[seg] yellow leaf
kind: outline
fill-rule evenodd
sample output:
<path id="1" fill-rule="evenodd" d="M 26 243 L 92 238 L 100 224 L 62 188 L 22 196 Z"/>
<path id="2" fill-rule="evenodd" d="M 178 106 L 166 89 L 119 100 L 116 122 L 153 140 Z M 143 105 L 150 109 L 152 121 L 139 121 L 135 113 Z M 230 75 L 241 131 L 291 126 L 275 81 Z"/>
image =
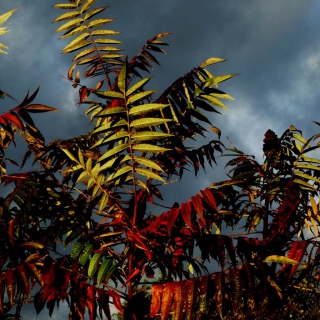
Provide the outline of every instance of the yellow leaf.
<path id="1" fill-rule="evenodd" d="M 87 0 L 83 5 L 81 9 L 81 14 L 82 14 L 88 10 L 96 1 L 97 0 Z"/>
<path id="2" fill-rule="evenodd" d="M 83 22 L 83 18 L 78 18 L 76 19 L 75 19 L 64 24 L 58 28 L 55 32 L 60 32 L 68 30 L 76 26 L 78 26 Z"/>
<path id="3" fill-rule="evenodd" d="M 73 18 L 74 18 L 80 14 L 78 11 L 71 11 L 73 12 L 68 12 L 61 15 L 56 18 L 52 23 L 53 23 L 66 20 Z"/>
<path id="4" fill-rule="evenodd" d="M 89 23 L 88 28 L 92 28 L 103 25 L 107 24 L 113 21 L 115 19 L 101 18 L 103 19 L 98 19 L 94 20 Z"/>
<path id="5" fill-rule="evenodd" d="M 210 57 L 212 58 L 210 58 L 203 62 L 200 66 L 200 68 L 203 68 L 210 65 L 217 63 L 226 61 L 226 59 L 220 58 Z"/>
<path id="6" fill-rule="evenodd" d="M 16 8 L 8 12 L 1 15 L 0 16 L 0 25 L 4 23 L 14 12 L 18 10 L 18 8 Z"/>

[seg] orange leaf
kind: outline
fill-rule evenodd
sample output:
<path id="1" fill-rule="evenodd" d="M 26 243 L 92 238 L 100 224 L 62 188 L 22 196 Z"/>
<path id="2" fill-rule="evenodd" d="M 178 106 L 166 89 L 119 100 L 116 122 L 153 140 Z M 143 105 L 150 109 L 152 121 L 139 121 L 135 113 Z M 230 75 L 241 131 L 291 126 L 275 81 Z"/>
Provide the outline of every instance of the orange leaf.
<path id="1" fill-rule="evenodd" d="M 159 284 L 158 284 L 151 287 L 151 295 L 152 293 L 150 312 L 150 318 L 152 318 L 158 313 L 161 303 L 162 294 L 163 290 L 163 285 Z"/>
<path id="2" fill-rule="evenodd" d="M 180 281 L 175 283 L 174 292 L 174 297 L 173 312 L 174 310 L 173 316 L 173 320 L 178 320 L 182 319 L 182 316 L 185 303 L 185 293 L 187 285 L 187 281 L 185 279 L 184 281 Z"/>
<path id="3" fill-rule="evenodd" d="M 59 109 L 44 105 L 38 104 L 31 104 L 23 109 L 23 110 L 27 110 L 30 113 L 41 113 L 46 112 L 59 111 Z"/>
<path id="4" fill-rule="evenodd" d="M 168 319 L 168 315 L 170 311 L 173 298 L 175 283 L 173 282 L 168 282 L 164 284 L 164 285 L 162 297 L 161 308 L 161 320 L 164 320 Z"/>
<path id="5" fill-rule="evenodd" d="M 12 112 L 8 113 L 10 112 L 3 114 L 2 117 L 3 118 L 8 121 L 12 123 L 17 126 L 20 130 L 23 130 L 23 124 L 19 117 L 14 113 Z"/>
<path id="6" fill-rule="evenodd" d="M 198 292 L 199 282 L 199 278 L 194 278 L 187 280 L 187 286 L 186 293 L 187 291 L 186 310 L 185 308 L 186 318 L 187 320 L 191 320 L 192 318 L 195 305 L 198 298 Z"/>
<path id="7" fill-rule="evenodd" d="M 117 293 L 111 290 L 107 290 L 107 292 L 106 293 L 113 298 L 113 303 L 116 309 L 117 309 L 123 316 L 124 312 L 121 302 L 120 295 Z"/>
<path id="8" fill-rule="evenodd" d="M 88 308 L 89 318 L 91 320 L 95 320 L 97 315 L 96 313 L 97 305 L 95 295 L 96 293 L 95 286 L 91 285 L 88 285 L 87 288 L 87 296 L 86 303 Z"/>
<path id="9" fill-rule="evenodd" d="M 4 306 L 4 295 L 5 287 L 4 280 L 1 276 L 0 281 L 0 316 L 4 315 L 3 314 Z"/>
<path id="10" fill-rule="evenodd" d="M 16 266 L 16 270 L 18 277 L 21 281 L 23 285 L 23 290 L 28 298 L 29 300 L 30 298 L 30 288 L 29 279 L 29 275 L 25 267 L 25 265 L 18 265 L 20 266 Z"/>
<path id="11" fill-rule="evenodd" d="M 15 296 L 16 278 L 12 269 L 10 269 L 5 272 L 5 279 L 7 290 L 7 294 L 12 307 L 13 303 L 14 305 Z"/>

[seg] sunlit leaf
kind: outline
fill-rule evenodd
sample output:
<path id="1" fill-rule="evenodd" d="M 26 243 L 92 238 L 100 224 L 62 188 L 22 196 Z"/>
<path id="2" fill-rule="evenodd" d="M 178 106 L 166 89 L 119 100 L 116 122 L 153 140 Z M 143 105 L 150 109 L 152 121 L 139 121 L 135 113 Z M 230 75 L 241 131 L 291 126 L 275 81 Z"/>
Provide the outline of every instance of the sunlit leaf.
<path id="1" fill-rule="evenodd" d="M 130 96 L 127 101 L 128 104 L 133 104 L 131 103 L 136 102 L 142 100 L 143 100 L 150 96 L 156 92 L 155 90 L 147 90 L 149 91 L 144 91 Z"/>
<path id="2" fill-rule="evenodd" d="M 103 19 L 99 19 L 91 21 L 88 25 L 88 28 L 92 28 L 107 24 L 113 21 L 115 19 L 101 18 Z"/>
<path id="3" fill-rule="evenodd" d="M 154 153 L 164 152 L 172 149 L 160 147 L 155 145 L 147 144 L 137 144 L 133 146 L 133 150 L 141 152 Z"/>
<path id="4" fill-rule="evenodd" d="M 102 155 L 101 158 L 98 159 L 98 162 L 105 160 L 121 152 L 129 147 L 129 144 L 125 143 L 123 143 L 113 148 Z"/>
<path id="5" fill-rule="evenodd" d="M 81 14 L 77 11 L 70 11 L 72 12 L 68 12 L 61 15 L 54 20 L 53 23 L 60 21 L 68 20 L 69 19 L 74 18 L 79 15 Z"/>
<path id="6" fill-rule="evenodd" d="M 70 9 L 77 8 L 77 5 L 68 3 L 66 4 L 57 4 L 53 6 L 54 8 L 61 9 Z"/>
<path id="7" fill-rule="evenodd" d="M 79 18 L 75 19 L 64 24 L 54 31 L 56 32 L 60 32 L 71 29 L 72 28 L 76 26 L 78 26 L 83 22 L 83 18 Z"/>
<path id="8" fill-rule="evenodd" d="M 134 132 L 131 136 L 131 138 L 135 141 L 143 141 L 150 140 L 167 138 L 173 136 L 172 134 L 168 134 L 159 132 L 151 131 L 140 131 L 138 132 Z"/>
<path id="9" fill-rule="evenodd" d="M 139 167 L 135 168 L 135 172 L 136 172 L 141 175 L 148 177 L 146 178 L 151 178 L 161 181 L 165 183 L 165 181 L 162 177 L 155 173 L 150 170 L 143 168 L 137 168 Z"/>
<path id="10" fill-rule="evenodd" d="M 207 66 L 221 62 L 223 62 L 227 60 L 225 59 L 212 57 L 203 62 L 200 66 L 200 68 L 205 68 Z"/>
<path id="11" fill-rule="evenodd" d="M 145 104 L 137 106 L 132 107 L 129 112 L 129 114 L 134 116 L 139 115 L 147 114 L 148 112 L 157 111 L 162 109 L 169 105 L 163 104 L 159 104 L 153 103 L 151 104 Z"/>
<path id="12" fill-rule="evenodd" d="M 136 91 L 145 85 L 152 77 L 149 77 L 141 80 L 137 83 L 131 87 L 127 90 L 126 96 L 129 96 Z"/>
<path id="13" fill-rule="evenodd" d="M 16 8 L 12 10 L 5 13 L 1 15 L 0 16 L 0 25 L 4 23 L 4 22 L 8 20 L 8 19 L 12 14 L 18 10 L 18 8 Z"/>
<path id="14" fill-rule="evenodd" d="M 85 21 L 97 14 L 103 11 L 107 8 L 109 7 L 106 6 L 104 7 L 102 7 L 94 9 L 89 12 L 86 13 L 84 20 Z"/>
<path id="15" fill-rule="evenodd" d="M 138 163 L 140 164 L 148 167 L 159 171 L 163 171 L 163 169 L 157 164 L 153 161 L 149 159 L 144 157 L 134 156 L 134 160 Z"/>
<path id="16" fill-rule="evenodd" d="M 282 263 L 291 264 L 295 264 L 299 263 L 297 261 L 284 256 L 272 255 L 270 256 L 269 256 L 263 261 L 266 262 L 271 262 Z"/>
<path id="17" fill-rule="evenodd" d="M 130 126 L 136 128 L 141 128 L 145 127 L 154 126 L 166 123 L 172 121 L 171 119 L 155 118 L 142 118 L 132 121 L 130 124 Z"/>

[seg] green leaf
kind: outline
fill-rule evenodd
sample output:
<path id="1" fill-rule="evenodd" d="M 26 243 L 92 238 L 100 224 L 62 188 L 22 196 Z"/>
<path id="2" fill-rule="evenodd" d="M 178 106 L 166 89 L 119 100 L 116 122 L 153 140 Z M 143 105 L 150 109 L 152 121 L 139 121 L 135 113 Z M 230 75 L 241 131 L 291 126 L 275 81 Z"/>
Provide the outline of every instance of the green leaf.
<path id="1" fill-rule="evenodd" d="M 88 277 L 91 278 L 94 276 L 98 268 L 99 263 L 102 255 L 102 252 L 98 253 L 95 253 L 92 258 L 89 265 L 88 272 Z"/>
<path id="2" fill-rule="evenodd" d="M 141 152 L 152 153 L 156 153 L 168 151 L 173 149 L 165 148 L 161 147 L 150 144 L 137 144 L 133 146 L 133 150 Z"/>
<path id="3" fill-rule="evenodd" d="M 265 262 L 272 262 L 281 263 L 294 264 L 298 264 L 298 261 L 285 257 L 286 256 L 270 255 L 272 256 L 268 256 L 264 261 Z"/>
<path id="4" fill-rule="evenodd" d="M 137 106 L 132 107 L 129 112 L 129 114 L 134 116 L 138 115 L 142 115 L 152 111 L 157 111 L 163 109 L 163 108 L 169 106 L 165 104 L 161 104 L 153 103 L 151 104 L 145 104 Z"/>
<path id="5" fill-rule="evenodd" d="M 108 161 L 97 170 L 99 172 L 103 171 L 110 168 L 114 168 L 113 167 L 115 163 L 121 164 L 122 164 L 132 159 L 131 158 L 131 157 L 127 155 L 126 154 L 120 162 L 118 161 L 120 159 L 115 158 Z"/>
<path id="6" fill-rule="evenodd" d="M 107 178 L 107 182 L 108 182 L 117 178 L 120 176 L 129 172 L 132 171 L 132 167 L 130 166 L 125 166 L 123 167 L 119 170 L 116 172 L 112 174 Z"/>
<path id="7" fill-rule="evenodd" d="M 143 168 L 137 168 L 139 167 L 135 168 L 135 172 L 139 174 L 148 177 L 146 178 L 151 178 L 161 181 L 165 183 L 165 181 L 162 177 L 155 173 L 150 170 Z"/>
<path id="8" fill-rule="evenodd" d="M 116 129 L 116 128 L 123 127 L 123 126 L 127 127 L 128 124 L 126 120 L 122 119 L 120 120 L 114 124 L 111 123 L 113 122 L 108 122 L 108 123 L 98 127 L 93 131 L 94 134 L 99 133 L 105 132 Z"/>
<path id="9" fill-rule="evenodd" d="M 126 94 L 127 98 L 129 96 L 140 88 L 148 82 L 149 82 L 149 80 L 153 77 L 149 77 L 141 80 L 130 88 L 127 92 Z"/>
<path id="10" fill-rule="evenodd" d="M 127 103 L 130 104 L 134 102 L 135 102 L 145 99 L 150 96 L 156 92 L 156 90 L 147 90 L 149 91 L 144 91 L 131 96 L 128 98 Z"/>
<path id="11" fill-rule="evenodd" d="M 106 109 L 102 111 L 95 115 L 95 117 L 103 117 L 110 116 L 115 114 L 124 113 L 127 111 L 126 108 L 122 107 L 116 107 L 112 108 Z"/>
<path id="12" fill-rule="evenodd" d="M 78 243 L 75 243 L 71 251 L 71 254 L 70 255 L 72 259 L 76 259 L 78 257 L 84 246 L 84 244 L 82 243 L 76 242 Z"/>
<path id="13" fill-rule="evenodd" d="M 134 156 L 134 160 L 139 164 L 156 170 L 164 172 L 163 171 L 163 169 L 157 164 L 153 161 L 149 159 L 144 157 Z"/>
<path id="14" fill-rule="evenodd" d="M 228 111 L 230 110 L 220 101 L 216 98 L 210 95 L 201 95 L 200 97 L 215 105 Z"/>
<path id="15" fill-rule="evenodd" d="M 97 281 L 98 286 L 103 282 L 104 278 L 105 278 L 108 271 L 112 266 L 112 260 L 110 259 L 104 259 L 102 262 L 98 272 Z"/>
<path id="16" fill-rule="evenodd" d="M 79 15 L 81 14 L 77 11 L 71 11 L 73 12 L 68 12 L 61 15 L 56 18 L 52 23 L 53 23 L 66 20 L 73 18 L 74 18 Z"/>
<path id="17" fill-rule="evenodd" d="M 172 134 L 162 133 L 163 132 L 147 131 L 140 131 L 138 132 L 134 132 L 131 136 L 131 138 L 135 141 L 143 141 L 150 140 L 167 138 L 173 136 Z"/>
<path id="18" fill-rule="evenodd" d="M 166 123 L 172 121 L 171 119 L 155 118 L 142 118 L 133 121 L 130 123 L 130 127 L 139 128 L 154 126 Z"/>
<path id="19" fill-rule="evenodd" d="M 61 150 L 72 160 L 78 163 L 79 165 L 79 162 L 69 150 L 65 149 L 60 147 Z"/>
<path id="20" fill-rule="evenodd" d="M 124 99 L 124 95 L 122 93 L 113 91 L 96 91 L 98 92 L 93 92 L 98 96 L 104 98 L 104 97 L 109 98 L 113 98 Z"/>
<path id="21" fill-rule="evenodd" d="M 105 160 L 121 152 L 129 147 L 130 145 L 126 143 L 124 143 L 117 146 L 103 154 L 102 157 L 99 158 L 98 162 Z"/>
<path id="22" fill-rule="evenodd" d="M 225 81 L 238 75 L 239 74 L 228 74 L 230 75 L 216 76 L 218 77 L 209 78 L 207 79 L 205 85 L 204 83 L 204 88 L 209 87 L 210 87 L 219 83 Z"/>
<path id="23" fill-rule="evenodd" d="M 68 30 L 74 27 L 78 26 L 83 22 L 83 18 L 79 18 L 75 19 L 64 24 L 54 31 L 56 32 L 60 32 Z"/>
<path id="24" fill-rule="evenodd" d="M 93 146 L 91 147 L 94 148 L 98 146 L 100 147 L 102 146 L 110 143 L 110 141 L 114 141 L 122 139 L 129 137 L 129 136 L 128 132 L 124 131 L 120 131 L 110 136 L 111 137 L 104 138 L 100 140 Z"/>
<path id="25" fill-rule="evenodd" d="M 107 24 L 113 21 L 114 19 L 103 18 L 101 19 L 94 20 L 89 23 L 88 28 L 92 28 Z"/>
<path id="26" fill-rule="evenodd" d="M 126 60 L 122 67 L 118 77 L 117 83 L 119 90 L 123 93 L 125 93 L 126 88 L 127 74 L 127 62 Z"/>
<path id="27" fill-rule="evenodd" d="M 86 244 L 86 246 L 83 253 L 80 255 L 79 260 L 79 264 L 84 265 L 85 265 L 93 249 L 93 245 L 91 244 Z"/>
<path id="28" fill-rule="evenodd" d="M 207 66 L 221 62 L 223 62 L 227 60 L 225 59 L 212 57 L 203 62 L 200 66 L 200 68 L 205 68 Z"/>

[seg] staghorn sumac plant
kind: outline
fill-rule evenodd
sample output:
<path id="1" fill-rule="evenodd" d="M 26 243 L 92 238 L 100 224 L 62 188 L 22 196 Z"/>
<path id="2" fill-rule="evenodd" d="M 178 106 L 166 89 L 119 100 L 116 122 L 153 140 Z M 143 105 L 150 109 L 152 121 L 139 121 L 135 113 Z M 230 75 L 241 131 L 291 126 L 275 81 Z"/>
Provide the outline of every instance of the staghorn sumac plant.
<path id="1" fill-rule="evenodd" d="M 144 73 L 150 71 L 167 44 L 164 39 L 170 33 L 161 33 L 146 42 L 138 54 L 130 59 L 121 52 L 122 41 L 114 39 L 120 32 L 104 28 L 114 20 L 104 17 L 107 6 L 99 7 L 95 0 L 70 0 L 52 7 L 62 11 L 53 22 L 62 23 L 55 32 L 63 32 L 61 39 L 69 39 L 61 53 L 73 55 L 72 64 L 66 75 L 66 83 L 79 92 L 79 104 L 86 107 L 85 114 L 94 125 L 94 129 L 74 138 L 53 141 L 47 144 L 32 119 L 32 113 L 57 111 L 48 105 L 34 103 L 39 88 L 14 108 L 0 115 L 1 134 L 0 163 L 1 185 L 11 187 L 9 194 L 0 199 L 0 316 L 6 318 L 19 319 L 24 303 L 32 303 L 38 315 L 46 306 L 51 317 L 61 300 L 69 304 L 69 319 L 111 319 L 113 307 L 122 319 L 266 319 L 309 318 L 318 316 L 313 303 L 318 293 L 319 265 L 318 227 L 319 223 L 319 159 L 313 155 L 319 146 L 317 134 L 306 141 L 301 131 L 292 126 L 279 138 L 273 131 L 267 130 L 263 147 L 265 157 L 262 164 L 233 146 L 226 155 L 232 158 L 227 164 L 230 169 L 227 180 L 213 183 L 180 204 L 169 205 L 159 214 L 155 214 L 156 199 L 164 199 L 160 189 L 174 178 L 183 179 L 183 173 L 191 167 L 195 173 L 216 162 L 217 152 L 224 155 L 225 145 L 220 141 L 221 131 L 210 122 L 216 120 L 217 108 L 227 109 L 221 99 L 233 99 L 216 86 L 235 75 L 213 76 L 207 68 L 226 59 L 210 58 L 175 81 L 161 95 L 144 87 L 152 84 L 151 77 L 144 77 Z M 29 146 L 25 156 L 14 160 L 6 157 L 7 148 L 14 142 L 18 133 Z M 7 172 L 6 163 L 23 167 L 30 156 L 39 169 L 15 173 Z M 188 147 L 188 140 L 209 135 L 212 130 L 218 136 L 195 148 Z M 13 10 L 0 17 L 0 25 L 12 14 Z M 1 98 L 12 97 L 1 91 Z M 238 232 L 244 224 L 244 232 Z M 209 133 L 205 127 L 211 125 Z"/>

